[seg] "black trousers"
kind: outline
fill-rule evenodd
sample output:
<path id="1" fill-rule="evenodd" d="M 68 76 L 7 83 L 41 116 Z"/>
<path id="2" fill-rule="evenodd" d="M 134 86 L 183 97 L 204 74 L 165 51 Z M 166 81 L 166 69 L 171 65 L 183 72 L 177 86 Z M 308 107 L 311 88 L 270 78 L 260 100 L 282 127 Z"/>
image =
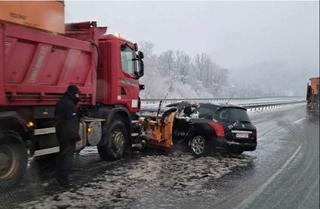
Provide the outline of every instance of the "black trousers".
<path id="1" fill-rule="evenodd" d="M 69 173 L 72 165 L 73 155 L 73 154 L 75 150 L 75 143 L 60 143 L 59 147 L 60 149 L 56 162 L 56 177 L 62 180 L 68 180 Z"/>

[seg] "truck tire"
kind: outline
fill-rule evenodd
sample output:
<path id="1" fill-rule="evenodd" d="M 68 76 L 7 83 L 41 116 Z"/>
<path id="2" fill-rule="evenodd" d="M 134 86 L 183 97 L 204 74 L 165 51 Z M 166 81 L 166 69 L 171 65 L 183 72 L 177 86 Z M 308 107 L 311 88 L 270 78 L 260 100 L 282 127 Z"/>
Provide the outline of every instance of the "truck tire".
<path id="1" fill-rule="evenodd" d="M 127 130 L 124 122 L 120 120 L 114 120 L 108 129 L 103 130 L 107 132 L 102 134 L 105 136 L 103 140 L 105 141 L 104 145 L 99 145 L 97 146 L 98 152 L 100 156 L 103 160 L 116 160 L 122 158 L 126 149 L 129 140 L 128 139 L 128 130 Z"/>
<path id="2" fill-rule="evenodd" d="M 21 141 L 20 135 L 15 132 L 7 132 L 9 133 L 4 133 L 0 135 L 0 191 L 11 187 L 15 185 L 20 182 L 24 175 L 25 174 L 28 160 L 27 148 L 25 146 Z"/>
<path id="3" fill-rule="evenodd" d="M 189 144 L 192 154 L 193 154 L 197 157 L 203 156 L 207 154 L 208 152 L 208 144 L 207 140 L 204 136 L 200 135 L 194 135 L 190 140 Z"/>

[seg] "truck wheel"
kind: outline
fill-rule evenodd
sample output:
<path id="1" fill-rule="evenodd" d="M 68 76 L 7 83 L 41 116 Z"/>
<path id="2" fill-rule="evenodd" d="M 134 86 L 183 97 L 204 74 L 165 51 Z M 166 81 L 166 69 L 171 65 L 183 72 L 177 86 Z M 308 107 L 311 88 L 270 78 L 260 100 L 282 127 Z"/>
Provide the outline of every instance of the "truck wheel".
<path id="1" fill-rule="evenodd" d="M 103 145 L 99 145 L 97 146 L 100 157 L 104 160 L 116 160 L 122 158 L 124 154 L 126 147 L 128 143 L 128 135 L 125 124 L 121 121 L 120 120 L 116 120 L 111 124 L 109 129 L 107 129 L 107 133 L 104 133 L 105 137 L 104 138 L 105 144 Z"/>
<path id="2" fill-rule="evenodd" d="M 6 133 L 0 136 L 0 191 L 15 185 L 23 178 L 26 169 L 28 158 L 27 150 L 25 146 L 20 142 L 18 133 L 11 132 L 13 133 Z"/>
<path id="3" fill-rule="evenodd" d="M 192 138 L 191 137 L 190 143 L 190 147 L 191 151 L 194 155 L 198 157 L 203 156 L 206 154 L 207 154 L 208 148 L 208 143 L 205 137 L 204 137 L 200 135 L 197 135 Z"/>

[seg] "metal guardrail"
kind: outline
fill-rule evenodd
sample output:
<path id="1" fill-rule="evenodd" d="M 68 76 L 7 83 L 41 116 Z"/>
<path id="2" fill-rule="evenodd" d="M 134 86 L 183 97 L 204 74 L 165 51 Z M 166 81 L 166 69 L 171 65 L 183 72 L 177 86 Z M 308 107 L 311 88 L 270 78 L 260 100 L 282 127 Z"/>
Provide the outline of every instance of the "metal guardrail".
<path id="1" fill-rule="evenodd" d="M 191 102 L 214 103 L 229 101 L 229 104 L 233 105 L 233 101 L 243 101 L 248 100 L 248 102 L 239 103 L 235 104 L 234 105 L 243 107 L 247 109 L 254 110 L 270 109 L 283 105 L 293 104 L 300 103 L 304 103 L 305 99 L 301 97 L 271 97 L 265 98 L 267 97 L 262 97 L 260 98 L 234 98 L 230 100 L 229 98 L 214 98 L 180 99 L 164 99 L 162 103 L 163 104 L 162 108 L 166 106 L 165 105 L 178 102 L 185 101 Z M 152 112 L 157 111 L 158 107 L 156 106 L 150 106 L 151 104 L 154 105 L 159 104 L 160 100 L 161 99 L 142 99 L 142 105 L 141 112 Z M 275 100 L 279 100 L 277 101 L 268 101 L 254 102 L 254 100 L 267 100 L 265 99 Z"/>
<path id="2" fill-rule="evenodd" d="M 213 103 L 218 102 L 227 102 L 231 103 L 232 101 L 251 100 L 266 100 L 266 99 L 270 101 L 283 100 L 300 100 L 305 98 L 303 97 L 295 97 L 291 96 L 283 97 L 285 96 L 279 97 L 274 97 L 256 97 L 236 98 L 223 97 L 215 98 L 175 98 L 161 99 L 157 98 L 149 99 L 141 99 L 142 104 L 158 104 L 162 99 L 163 103 L 173 103 L 182 101 L 199 102 L 209 102 Z"/>
<path id="3" fill-rule="evenodd" d="M 303 103 L 306 101 L 304 100 L 298 100 L 294 101 L 280 102 L 268 103 L 270 102 L 264 103 L 247 104 L 240 104 L 239 106 L 243 107 L 247 109 L 260 109 L 271 108 L 283 105 L 294 104 L 299 103 Z"/>

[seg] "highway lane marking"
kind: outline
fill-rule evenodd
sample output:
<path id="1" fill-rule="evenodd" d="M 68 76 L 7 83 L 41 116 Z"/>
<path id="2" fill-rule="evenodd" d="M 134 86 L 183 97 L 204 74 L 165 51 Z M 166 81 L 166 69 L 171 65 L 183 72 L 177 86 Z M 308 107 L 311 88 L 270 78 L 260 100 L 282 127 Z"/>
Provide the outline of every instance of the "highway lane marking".
<path id="1" fill-rule="evenodd" d="M 258 196 L 262 194 L 262 193 L 275 179 L 282 171 L 286 169 L 286 168 L 293 160 L 297 155 L 301 149 L 302 146 L 300 145 L 293 154 L 283 165 L 279 170 L 275 173 L 263 184 L 254 192 L 247 198 L 241 202 L 237 207 L 233 209 L 243 209 L 248 208 L 248 207 Z"/>
<path id="2" fill-rule="evenodd" d="M 295 121 L 292 123 L 296 124 L 304 120 L 305 120 L 305 118 L 301 118 L 301 119 Z"/>

